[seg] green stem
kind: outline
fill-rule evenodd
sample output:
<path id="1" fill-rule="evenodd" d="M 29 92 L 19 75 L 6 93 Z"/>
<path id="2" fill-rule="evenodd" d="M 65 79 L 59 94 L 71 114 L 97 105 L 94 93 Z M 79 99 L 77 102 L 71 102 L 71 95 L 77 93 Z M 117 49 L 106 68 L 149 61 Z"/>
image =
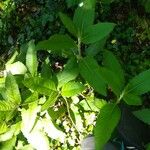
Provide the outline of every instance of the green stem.
<path id="1" fill-rule="evenodd" d="M 81 50 L 81 40 L 82 39 L 78 38 L 78 49 L 79 57 L 82 57 Z"/>

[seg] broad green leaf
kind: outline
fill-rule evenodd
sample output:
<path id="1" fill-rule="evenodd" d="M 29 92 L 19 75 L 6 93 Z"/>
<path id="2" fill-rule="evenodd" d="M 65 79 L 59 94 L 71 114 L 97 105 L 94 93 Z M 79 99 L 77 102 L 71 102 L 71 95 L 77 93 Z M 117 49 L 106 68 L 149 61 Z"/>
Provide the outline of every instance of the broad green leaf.
<path id="1" fill-rule="evenodd" d="M 3 77 L 4 78 L 0 78 L 0 89 L 5 87 L 5 78 Z"/>
<path id="2" fill-rule="evenodd" d="M 11 126 L 6 133 L 0 135 L 0 142 L 9 140 L 20 133 L 20 128 L 21 122 L 17 122 L 16 124 L 11 125 Z"/>
<path id="3" fill-rule="evenodd" d="M 25 99 L 24 104 L 26 104 L 34 102 L 38 100 L 38 93 L 37 92 L 33 92 L 29 97 Z"/>
<path id="4" fill-rule="evenodd" d="M 28 78 L 23 81 L 24 85 L 30 89 L 36 91 L 41 94 L 47 95 L 48 96 L 50 95 L 52 91 L 56 90 L 55 83 L 54 84 L 53 80 L 46 79 L 38 77 L 33 77 L 35 78 Z"/>
<path id="5" fill-rule="evenodd" d="M 113 30 L 115 26 L 115 24 L 113 23 L 97 23 L 99 24 L 92 25 L 88 27 L 85 29 L 83 38 L 81 39 L 84 44 L 89 44 L 94 43 L 101 40 L 109 35 Z"/>
<path id="6" fill-rule="evenodd" d="M 77 37 L 77 30 L 73 22 L 66 14 L 60 13 L 59 14 L 60 18 L 64 25 L 68 30 L 68 31 L 76 37 Z"/>
<path id="7" fill-rule="evenodd" d="M 126 87 L 126 89 L 125 93 L 132 93 L 138 95 L 140 95 L 146 93 L 150 91 L 150 69 L 147 70 L 141 73 L 132 79 L 131 80 Z"/>
<path id="8" fill-rule="evenodd" d="M 35 46 L 34 41 L 30 41 L 28 44 L 28 48 L 26 56 L 26 65 L 29 71 L 33 77 L 37 75 L 37 69 L 38 65 L 37 56 L 37 51 L 35 50 Z"/>
<path id="9" fill-rule="evenodd" d="M 112 134 L 119 121 L 121 114 L 120 110 L 118 106 L 114 104 L 106 104 L 100 111 L 100 113 L 96 121 L 96 127 L 94 129 L 95 142 L 96 150 L 100 150 L 103 149 L 104 146 L 111 137 Z"/>
<path id="10" fill-rule="evenodd" d="M 14 150 L 16 144 L 16 140 L 17 140 L 16 136 L 13 136 L 12 138 L 8 140 L 1 143 L 0 145 L 0 149 L 3 150 Z"/>
<path id="11" fill-rule="evenodd" d="M 144 108 L 146 109 L 137 110 L 139 111 L 134 111 L 133 114 L 139 119 L 145 123 L 149 125 L 150 125 L 150 109 Z"/>
<path id="12" fill-rule="evenodd" d="M 71 81 L 67 83 L 62 87 L 62 88 L 61 92 L 62 96 L 70 97 L 80 93 L 85 89 L 83 85 L 82 84 L 78 82 Z"/>
<path id="13" fill-rule="evenodd" d="M 0 122 L 0 134 L 2 134 L 6 132 L 8 128 L 6 123 L 4 122 Z"/>
<path id="14" fill-rule="evenodd" d="M 21 100 L 21 97 L 19 89 L 14 76 L 10 73 L 9 73 L 6 78 L 5 83 L 5 89 L 6 87 L 5 95 L 7 99 L 5 100 L 11 101 L 13 103 L 20 104 Z"/>
<path id="15" fill-rule="evenodd" d="M 75 79 L 78 75 L 79 73 L 77 61 L 75 58 L 70 58 L 72 59 L 69 59 L 63 71 L 58 73 L 57 75 L 58 81 L 58 88 L 60 88 L 65 84 L 70 81 Z"/>
<path id="16" fill-rule="evenodd" d="M 107 103 L 107 101 L 105 100 L 96 98 L 94 101 L 95 106 L 99 109 L 100 109 L 106 105 Z"/>
<path id="17" fill-rule="evenodd" d="M 130 94 L 126 94 L 123 96 L 123 100 L 129 105 L 142 105 L 142 98 L 141 100 L 140 96 L 129 93 Z"/>
<path id="18" fill-rule="evenodd" d="M 73 19 L 73 23 L 74 23 L 78 30 L 78 37 L 82 37 L 82 35 L 84 31 L 84 29 L 85 29 L 89 26 L 93 24 L 94 20 L 95 10 L 95 0 L 84 0 L 82 4 L 83 4 L 83 6 L 79 6 L 75 11 Z"/>
<path id="19" fill-rule="evenodd" d="M 99 52 L 103 51 L 103 48 L 105 44 L 106 40 L 106 38 L 103 39 L 97 42 L 92 44 L 86 49 L 85 50 L 86 54 L 89 56 L 96 56 Z"/>
<path id="20" fill-rule="evenodd" d="M 10 111 L 14 109 L 15 109 L 16 105 L 10 101 L 8 101 L 0 100 L 0 111 Z"/>
<path id="21" fill-rule="evenodd" d="M 26 66 L 22 63 L 22 62 L 19 61 L 15 62 L 16 63 L 6 65 L 6 70 L 7 72 L 11 72 L 11 74 L 16 75 L 21 74 L 25 74 L 27 70 Z"/>
<path id="22" fill-rule="evenodd" d="M 95 90 L 96 91 L 101 94 L 106 95 L 106 86 L 105 82 L 102 77 L 101 74 L 99 66 L 95 59 L 91 57 L 86 57 L 82 59 L 81 59 L 79 63 L 79 70 L 81 75 L 85 80 L 86 81 L 92 86 Z"/>
<path id="23" fill-rule="evenodd" d="M 118 97 L 121 93 L 122 89 L 122 84 L 120 84 L 120 80 L 117 78 L 116 73 L 112 72 L 113 71 L 106 69 L 108 68 L 102 67 L 100 67 L 100 72 L 102 77 L 109 86 L 109 88 L 110 86 L 112 90 Z"/>
<path id="24" fill-rule="evenodd" d="M 28 132 L 29 134 L 32 130 L 35 124 L 36 119 L 37 117 L 37 113 L 39 113 L 41 109 L 42 108 L 35 103 L 31 104 L 30 104 L 28 109 L 26 109 L 22 108 L 21 113 L 22 120 L 21 125 L 21 130 L 24 135 L 24 136 L 28 135 Z"/>
<path id="25" fill-rule="evenodd" d="M 114 73 L 116 77 L 119 82 L 119 87 L 121 91 L 121 87 L 122 89 L 124 85 L 124 73 L 119 62 L 116 57 L 112 52 L 105 50 L 104 53 L 104 58 L 103 60 L 104 66 L 110 70 Z"/>
<path id="26" fill-rule="evenodd" d="M 47 40 L 46 40 L 39 42 L 36 46 L 36 50 L 52 50 L 50 51 L 57 53 L 57 54 L 61 53 L 60 54 L 64 53 L 68 55 L 72 55 L 73 53 L 73 49 L 77 49 L 77 46 L 75 42 L 67 35 L 59 35 L 57 34 L 52 36 Z"/>
<path id="27" fill-rule="evenodd" d="M 46 110 L 50 107 L 52 107 L 55 103 L 57 99 L 59 93 L 54 91 L 50 93 L 52 94 L 49 95 L 48 101 L 47 99 L 46 101 L 42 106 L 42 111 Z"/>

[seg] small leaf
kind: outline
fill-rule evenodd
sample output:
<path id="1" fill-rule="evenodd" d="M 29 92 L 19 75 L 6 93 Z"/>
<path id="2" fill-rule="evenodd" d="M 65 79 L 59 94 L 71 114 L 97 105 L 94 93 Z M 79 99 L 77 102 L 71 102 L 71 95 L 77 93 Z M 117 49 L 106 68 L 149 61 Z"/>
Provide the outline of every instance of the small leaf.
<path id="1" fill-rule="evenodd" d="M 140 97 L 140 96 L 129 93 L 130 94 L 125 94 L 123 98 L 124 101 L 129 105 L 136 105 L 134 106 L 138 105 L 136 106 L 141 105 L 142 105 L 142 101 Z"/>
<path id="2" fill-rule="evenodd" d="M 124 73 L 119 62 L 113 53 L 109 51 L 105 50 L 104 53 L 104 58 L 103 63 L 104 61 L 104 66 L 110 70 L 115 73 L 116 77 L 119 82 L 119 88 L 123 88 L 124 84 L 124 79 L 125 81 L 124 77 Z"/>
<path id="3" fill-rule="evenodd" d="M 7 99 L 5 100 L 11 101 L 13 103 L 20 104 L 21 100 L 21 97 L 19 89 L 14 76 L 10 73 L 9 73 L 6 78 L 5 85 L 6 90 L 5 93 Z"/>
<path id="4" fill-rule="evenodd" d="M 59 14 L 60 18 L 64 25 L 68 30 L 68 31 L 76 37 L 77 35 L 77 30 L 73 22 L 66 14 L 60 13 Z"/>
<path id="5" fill-rule="evenodd" d="M 58 92 L 53 91 L 52 93 L 51 91 L 51 95 L 50 93 L 48 100 L 46 100 L 46 101 L 42 106 L 42 111 L 46 110 L 50 107 L 51 107 L 55 104 L 55 100 L 56 101 L 58 96 Z"/>
<path id="6" fill-rule="evenodd" d="M 35 46 L 34 41 L 30 41 L 28 44 L 28 48 L 26 56 L 26 65 L 29 71 L 33 77 L 37 75 L 37 69 L 38 65 L 37 56 L 37 51 L 35 50 Z"/>
<path id="7" fill-rule="evenodd" d="M 96 149 L 96 150 L 100 150 L 103 149 L 104 146 L 111 137 L 112 134 L 119 121 L 121 114 L 119 107 L 113 104 L 106 104 L 101 110 L 96 122 L 96 126 L 94 130 Z"/>
<path id="8" fill-rule="evenodd" d="M 27 70 L 26 66 L 22 63 L 22 62 L 19 61 L 15 62 L 16 63 L 6 65 L 6 70 L 7 72 L 11 72 L 11 74 L 16 75 L 21 74 L 25 74 Z"/>
<path id="9" fill-rule="evenodd" d="M 143 110 L 134 111 L 133 114 L 139 119 L 145 123 L 149 125 L 150 125 L 150 109 L 141 109 Z"/>
<path id="10" fill-rule="evenodd" d="M 99 66 L 95 59 L 91 57 L 86 57 L 82 59 L 81 59 L 79 63 L 79 70 L 81 75 L 95 90 L 96 91 L 101 94 L 106 95 L 106 86 L 105 82 L 102 77 L 101 74 Z"/>
<path id="11" fill-rule="evenodd" d="M 150 91 L 150 69 L 147 70 L 141 73 L 135 77 L 130 81 L 126 87 L 126 92 L 124 93 L 132 93 L 138 95 L 140 95 L 146 93 Z"/>
<path id="12" fill-rule="evenodd" d="M 67 35 L 59 35 L 57 34 L 52 36 L 47 40 L 46 40 L 39 42 L 36 46 L 36 50 L 51 50 L 51 51 L 56 53 L 57 55 L 58 53 L 62 54 L 63 52 L 68 55 L 72 55 L 73 53 L 72 49 L 73 51 L 73 49 L 77 49 L 77 46 L 75 42 Z"/>
<path id="13" fill-rule="evenodd" d="M 94 43 L 101 40 L 106 37 L 111 33 L 109 32 L 112 32 L 115 26 L 115 24 L 113 23 L 97 23 L 99 24 L 92 25 L 88 27 L 85 29 L 83 38 L 81 39 L 84 44 L 89 44 Z"/>
<path id="14" fill-rule="evenodd" d="M 33 92 L 29 97 L 25 99 L 24 104 L 26 104 L 34 102 L 38 100 L 38 93 L 37 92 Z"/>
<path id="15" fill-rule="evenodd" d="M 79 73 L 77 61 L 75 58 L 70 58 L 72 59 L 69 59 L 63 71 L 58 73 L 57 75 L 58 81 L 58 88 L 60 88 L 65 84 L 70 81 L 75 79 L 78 75 Z"/>
<path id="16" fill-rule="evenodd" d="M 72 81 L 67 83 L 62 87 L 61 95 L 62 93 L 62 96 L 70 97 L 80 93 L 85 89 L 83 85 L 81 83 Z"/>

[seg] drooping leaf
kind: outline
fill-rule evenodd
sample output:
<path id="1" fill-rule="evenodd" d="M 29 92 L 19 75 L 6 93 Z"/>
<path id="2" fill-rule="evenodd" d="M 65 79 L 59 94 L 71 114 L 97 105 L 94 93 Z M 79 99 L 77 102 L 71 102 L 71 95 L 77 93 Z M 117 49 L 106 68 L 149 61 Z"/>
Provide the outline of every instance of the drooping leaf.
<path id="1" fill-rule="evenodd" d="M 138 95 L 144 94 L 145 93 L 149 91 L 150 91 L 150 69 L 147 70 L 141 73 L 132 79 L 131 80 L 126 87 L 126 92 L 124 93 L 132 93 Z"/>
<path id="2" fill-rule="evenodd" d="M 84 33 L 84 29 L 93 24 L 95 11 L 95 0 L 84 0 L 83 3 L 80 3 L 84 5 L 78 7 L 75 11 L 73 19 L 73 21 L 78 30 L 78 37 L 82 37 L 83 31 Z"/>
<path id="3" fill-rule="evenodd" d="M 82 59 L 81 59 L 79 63 L 79 69 L 80 73 L 85 80 L 99 93 L 105 95 L 106 95 L 106 86 L 105 82 L 102 77 L 101 74 L 99 66 L 95 59 L 91 57 L 86 57 Z"/>
<path id="4" fill-rule="evenodd" d="M 61 92 L 62 96 L 70 97 L 80 93 L 85 89 L 83 85 L 82 84 L 78 82 L 71 81 L 67 83 L 62 87 L 62 88 Z"/>
<path id="5" fill-rule="evenodd" d="M 17 122 L 16 124 L 11 125 L 11 126 L 6 133 L 0 135 L 0 142 L 5 141 L 6 141 L 12 138 L 20 133 L 20 128 L 21 122 Z"/>
<path id="6" fill-rule="evenodd" d="M 88 27 L 85 29 L 83 38 L 81 39 L 84 44 L 89 44 L 94 43 L 101 40 L 106 37 L 111 33 L 109 32 L 112 32 L 115 26 L 115 24 L 113 23 L 97 23 L 99 24 L 92 25 Z"/>
<path id="7" fill-rule="evenodd" d="M 25 99 L 24 104 L 26 104 L 34 102 L 38 100 L 38 92 L 33 92 L 29 97 Z"/>
<path id="8" fill-rule="evenodd" d="M 0 111 L 10 111 L 14 109 L 16 107 L 15 104 L 10 101 L 6 101 L 2 100 L 4 101 L 0 100 Z"/>
<path id="9" fill-rule="evenodd" d="M 105 50 L 104 53 L 104 58 L 103 60 L 104 66 L 113 72 L 114 72 L 114 73 L 116 77 L 119 82 L 119 88 L 123 88 L 124 84 L 124 74 L 120 64 L 116 57 L 112 52 Z"/>
<path id="10" fill-rule="evenodd" d="M 33 77 L 37 75 L 37 69 L 38 65 L 37 56 L 37 51 L 35 50 L 35 46 L 34 41 L 30 41 L 28 44 L 28 49 L 26 55 L 26 65 L 29 71 Z"/>
<path id="11" fill-rule="evenodd" d="M 42 111 L 46 110 L 50 107 L 52 107 L 55 103 L 55 102 L 57 99 L 59 93 L 55 91 L 51 92 L 51 94 L 49 96 L 48 100 L 46 100 L 46 101 L 42 106 L 42 110 L 41 108 Z"/>
<path id="12" fill-rule="evenodd" d="M 119 121 L 121 113 L 120 114 L 120 110 L 118 106 L 113 104 L 106 104 L 100 111 L 100 113 L 97 119 L 96 123 L 96 127 L 94 128 L 95 142 L 96 150 L 100 150 L 103 149 L 104 146 L 111 137 L 112 134 Z"/>
<path id="13" fill-rule="evenodd" d="M 54 81 L 50 79 L 51 80 L 47 79 L 46 79 L 38 77 L 33 77 L 35 78 L 28 78 L 23 81 L 24 85 L 30 89 L 31 89 L 38 92 L 38 93 L 43 94 L 48 96 L 50 95 L 52 91 L 56 90 L 56 87 Z"/>
<path id="14" fill-rule="evenodd" d="M 21 100 L 21 97 L 19 89 L 14 76 L 10 73 L 9 73 L 6 78 L 5 82 L 5 86 L 6 90 L 5 92 L 6 100 L 11 101 L 13 103 L 20 104 Z"/>
<path id="15" fill-rule="evenodd" d="M 67 28 L 70 33 L 76 37 L 77 37 L 77 30 L 73 22 L 66 14 L 60 13 L 59 14 L 60 18 L 66 28 Z"/>
<path id="16" fill-rule="evenodd" d="M 134 111 L 133 114 L 139 119 L 145 123 L 149 125 L 150 125 L 150 109 L 144 108 L 146 109 L 137 110 L 139 111 Z"/>
<path id="17" fill-rule="evenodd" d="M 12 138 L 8 140 L 1 143 L 0 145 L 0 149 L 3 150 L 13 150 L 15 148 L 16 140 L 17 140 L 16 136 L 13 136 Z"/>
<path id="18" fill-rule="evenodd" d="M 22 119 L 21 126 L 21 130 L 24 135 L 25 136 L 29 134 L 32 130 L 34 126 L 37 116 L 37 113 L 40 112 L 41 107 L 36 104 L 38 103 L 32 103 L 34 104 L 30 104 L 28 109 L 24 109 L 24 107 L 21 112 Z"/>
<path id="19" fill-rule="evenodd" d="M 77 46 L 75 42 L 67 35 L 59 35 L 57 34 L 52 36 L 47 40 L 46 40 L 39 42 L 36 46 L 36 50 L 52 50 L 50 51 L 54 52 L 58 54 L 60 54 L 64 53 L 68 55 L 72 55 L 73 53 L 73 49 L 77 49 Z"/>
<path id="20" fill-rule="evenodd" d="M 129 105 L 142 105 L 142 98 L 141 100 L 140 96 L 129 93 L 127 95 L 126 93 L 123 97 L 123 100 Z"/>
<path id="21" fill-rule="evenodd" d="M 11 72 L 11 74 L 16 75 L 21 74 L 25 74 L 27 70 L 26 66 L 22 63 L 22 62 L 18 61 L 12 64 L 7 64 L 6 66 L 6 70 L 7 72 Z"/>
<path id="22" fill-rule="evenodd" d="M 62 87 L 63 85 L 70 81 L 75 79 L 78 75 L 79 73 L 77 61 L 75 58 L 70 58 L 72 59 L 69 59 L 63 71 L 58 73 L 57 75 L 58 81 L 58 88 Z"/>

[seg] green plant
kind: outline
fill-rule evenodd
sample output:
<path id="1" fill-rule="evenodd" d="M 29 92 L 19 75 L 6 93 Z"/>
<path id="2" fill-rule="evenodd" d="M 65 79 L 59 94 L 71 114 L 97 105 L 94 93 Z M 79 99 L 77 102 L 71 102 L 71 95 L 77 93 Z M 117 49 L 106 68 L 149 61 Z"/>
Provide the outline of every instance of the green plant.
<path id="1" fill-rule="evenodd" d="M 118 61 L 111 51 L 103 50 L 103 60 L 101 66 L 94 57 L 100 50 L 99 47 L 103 47 L 105 41 L 116 25 L 113 23 L 98 23 L 93 25 L 94 20 L 95 6 L 96 1 L 92 0 L 85 0 L 82 6 L 78 7 L 76 10 L 72 21 L 68 16 L 62 13 L 59 13 L 60 18 L 68 31 L 73 36 L 56 34 L 52 36 L 47 40 L 41 41 L 35 45 L 34 41 L 30 41 L 25 55 L 18 54 L 6 63 L 6 77 L 1 78 L 0 85 L 1 96 L 0 107 L 1 112 L 0 117 L 1 124 L 0 127 L 0 132 L 1 149 L 13 149 L 14 146 L 17 149 L 39 149 L 49 150 L 52 139 L 55 139 L 65 144 L 65 135 L 56 124 L 62 114 L 67 113 L 72 124 L 77 131 L 80 140 L 83 128 L 82 119 L 83 115 L 80 115 L 79 109 L 90 110 L 96 112 L 100 112 L 98 116 L 94 130 L 96 145 L 96 150 L 102 149 L 105 143 L 110 139 L 113 132 L 119 121 L 121 115 L 119 106 L 118 105 L 122 99 L 129 105 L 141 105 L 142 101 L 140 95 L 150 91 L 150 69 L 144 72 L 135 77 L 127 84 L 126 84 L 123 71 Z M 40 50 L 45 50 L 51 53 L 68 59 L 67 63 L 60 67 L 60 71 L 56 72 L 52 69 L 52 64 L 48 58 L 46 58 L 42 65 L 38 64 L 37 53 Z M 95 91 L 100 95 L 106 96 L 110 89 L 115 93 L 115 98 L 107 102 L 94 95 Z M 85 94 L 88 90 L 89 94 Z M 77 95 L 81 95 L 80 99 Z M 61 149 L 60 146 L 56 148 Z M 39 144 L 43 141 L 41 145 Z"/>

